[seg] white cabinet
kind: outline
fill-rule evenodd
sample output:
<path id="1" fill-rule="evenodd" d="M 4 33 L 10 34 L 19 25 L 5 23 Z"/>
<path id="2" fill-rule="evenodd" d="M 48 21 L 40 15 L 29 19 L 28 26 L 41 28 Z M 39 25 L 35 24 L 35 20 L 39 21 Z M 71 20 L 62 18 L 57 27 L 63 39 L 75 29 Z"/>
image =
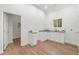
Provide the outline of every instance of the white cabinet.
<path id="1" fill-rule="evenodd" d="M 41 41 L 44 41 L 48 39 L 49 40 L 61 43 L 64 43 L 64 33 L 60 32 L 39 32 L 39 37 Z"/>
<path id="2" fill-rule="evenodd" d="M 66 33 L 67 37 L 65 41 L 67 43 L 73 44 L 74 45 L 79 46 L 79 32 L 69 31 L 68 33 L 67 31 L 67 35 Z"/>
<path id="3" fill-rule="evenodd" d="M 56 32 L 51 32 L 49 36 L 50 36 L 49 39 L 53 41 L 59 42 L 60 43 L 64 43 L 64 33 Z"/>
<path id="4" fill-rule="evenodd" d="M 52 33 L 51 37 L 52 36 L 51 40 L 54 41 L 61 43 L 64 43 L 64 33 L 63 33 L 56 32 Z"/>
<path id="5" fill-rule="evenodd" d="M 59 33 L 59 35 L 60 41 L 59 39 L 60 43 L 64 43 L 65 39 L 65 33 Z"/>
<path id="6" fill-rule="evenodd" d="M 29 44 L 34 45 L 36 45 L 38 40 L 43 41 L 48 40 L 46 39 L 53 41 L 61 43 L 64 43 L 64 33 L 58 32 L 39 32 L 37 33 L 28 33 L 28 36 Z"/>
<path id="7" fill-rule="evenodd" d="M 28 36 L 29 44 L 34 45 L 36 45 L 38 40 L 38 33 L 28 33 Z"/>
<path id="8" fill-rule="evenodd" d="M 47 32 L 39 32 L 39 40 L 41 41 L 45 41 L 47 38 Z"/>

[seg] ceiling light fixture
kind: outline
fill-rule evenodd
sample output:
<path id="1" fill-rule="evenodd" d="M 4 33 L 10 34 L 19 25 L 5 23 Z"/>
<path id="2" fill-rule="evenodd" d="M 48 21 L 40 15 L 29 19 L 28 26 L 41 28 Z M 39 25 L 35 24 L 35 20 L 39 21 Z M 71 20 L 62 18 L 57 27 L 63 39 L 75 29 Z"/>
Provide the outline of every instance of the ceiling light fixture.
<path id="1" fill-rule="evenodd" d="M 49 6 L 44 6 L 44 9 L 47 9 L 48 7 Z"/>

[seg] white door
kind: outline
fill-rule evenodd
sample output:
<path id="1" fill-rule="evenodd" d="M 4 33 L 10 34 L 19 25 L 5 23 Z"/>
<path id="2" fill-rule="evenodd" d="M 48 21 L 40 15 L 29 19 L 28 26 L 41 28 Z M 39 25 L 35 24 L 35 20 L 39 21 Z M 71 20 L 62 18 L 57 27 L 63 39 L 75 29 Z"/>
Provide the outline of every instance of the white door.
<path id="1" fill-rule="evenodd" d="M 3 47 L 4 51 L 5 49 L 8 44 L 8 19 L 7 14 L 4 13 L 3 16 L 3 28 L 4 30 L 3 37 L 4 35 L 3 40 Z"/>

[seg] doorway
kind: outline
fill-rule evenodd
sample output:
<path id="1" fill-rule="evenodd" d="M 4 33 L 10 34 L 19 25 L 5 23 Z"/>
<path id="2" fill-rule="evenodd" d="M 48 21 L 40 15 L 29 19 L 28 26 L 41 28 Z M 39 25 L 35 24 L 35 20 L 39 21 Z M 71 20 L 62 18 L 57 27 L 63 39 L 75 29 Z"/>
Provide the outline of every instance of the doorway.
<path id="1" fill-rule="evenodd" d="M 13 43 L 19 45 L 21 44 L 21 16 L 14 14 L 12 14 L 4 12 L 3 15 L 3 50 L 5 50 L 8 45 L 8 44 Z"/>

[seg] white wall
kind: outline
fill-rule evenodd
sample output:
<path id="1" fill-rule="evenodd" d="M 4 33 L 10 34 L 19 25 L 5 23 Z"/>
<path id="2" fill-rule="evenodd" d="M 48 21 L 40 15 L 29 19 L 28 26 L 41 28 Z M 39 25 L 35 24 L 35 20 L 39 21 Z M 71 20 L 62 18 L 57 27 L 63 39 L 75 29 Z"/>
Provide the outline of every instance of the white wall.
<path id="1" fill-rule="evenodd" d="M 21 25 L 21 30 L 23 31 L 21 32 L 22 37 L 21 36 L 22 40 L 21 40 L 22 45 L 25 45 L 28 44 L 28 40 L 25 39 L 28 39 L 27 35 L 28 35 L 28 31 L 30 31 L 30 30 L 36 30 L 36 31 L 45 28 L 44 22 L 45 20 L 44 20 L 45 14 L 42 11 L 38 10 L 35 7 L 32 6 L 28 8 L 28 10 L 25 12 L 26 15 L 24 15 L 23 17 L 21 17 L 23 20 L 21 20 L 21 23 L 22 25 Z M 28 12 L 27 12 L 28 11 Z"/>
<path id="2" fill-rule="evenodd" d="M 31 5 L 19 5 L 21 4 L 16 5 L 10 4 L 12 5 L 7 4 L 9 5 L 4 4 L 6 5 L 0 5 L 0 29 L 1 27 L 0 32 L 1 32 L 0 35 L 0 53 L 4 52 L 3 51 L 3 12 L 5 12 L 19 15 L 21 16 L 21 40 L 22 38 L 21 43 L 22 46 L 27 44 L 28 42 L 28 31 L 31 30 L 36 30 L 45 28 L 44 22 L 45 18 L 44 20 L 45 15 L 44 12 L 43 12 L 40 10 Z"/>
<path id="3" fill-rule="evenodd" d="M 79 39 L 78 34 L 75 33 L 78 32 L 79 32 L 79 24 L 78 26 L 79 20 L 78 7 L 76 6 L 71 6 L 73 7 L 64 8 L 63 10 L 52 13 L 48 14 L 47 17 L 48 21 L 47 19 L 48 28 L 51 29 L 61 29 L 59 30 L 64 29 L 66 31 L 65 36 L 65 42 L 77 45 L 78 47 L 79 45 L 79 41 L 78 37 Z M 59 19 L 57 18 L 62 18 L 62 24 L 63 22 L 62 28 L 54 28 L 53 25 L 53 19 Z M 71 30 L 72 28 L 72 32 Z"/>

